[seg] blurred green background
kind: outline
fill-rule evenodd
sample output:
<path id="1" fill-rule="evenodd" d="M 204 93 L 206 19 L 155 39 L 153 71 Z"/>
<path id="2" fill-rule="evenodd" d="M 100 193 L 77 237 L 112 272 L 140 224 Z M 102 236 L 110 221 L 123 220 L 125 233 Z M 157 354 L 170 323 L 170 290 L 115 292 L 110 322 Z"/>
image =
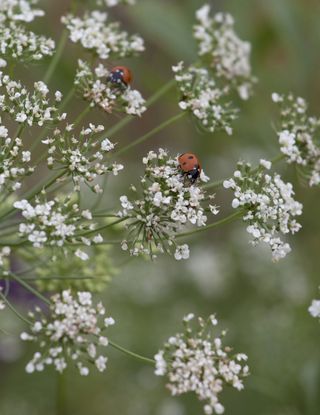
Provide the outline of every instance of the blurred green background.
<path id="1" fill-rule="evenodd" d="M 137 259 L 126 263 L 127 255 L 116 246 L 113 250 L 114 264 L 120 270 L 101 296 L 109 313 L 119 323 L 109 330 L 111 339 L 128 348 L 151 357 L 169 336 L 181 330 L 181 317 L 190 311 L 205 316 L 216 311 L 222 328 L 229 328 L 226 343 L 234 346 L 236 351 L 248 353 L 251 374 L 242 393 L 228 389 L 221 395 L 227 414 L 236 415 L 319 415 L 320 408 L 320 326 L 306 311 L 312 298 L 318 297 L 320 257 L 319 189 L 305 188 L 294 169 L 278 165 L 277 169 L 294 183 L 298 200 L 304 203 L 303 229 L 289 241 L 294 251 L 279 264 L 272 264 L 270 252 L 263 247 L 252 248 L 248 243 L 248 235 L 240 222 L 190 238 L 191 259 L 183 263 L 164 256 L 152 263 Z M 273 125 L 278 114 L 270 99 L 271 92 L 293 92 L 309 99 L 311 113 L 320 114 L 320 85 L 319 76 L 320 54 L 320 4 L 318 0 L 217 0 L 209 2 L 215 10 L 224 10 L 233 13 L 240 38 L 252 41 L 252 63 L 254 74 L 259 78 L 254 97 L 241 105 L 240 115 L 234 126 L 234 135 L 230 137 L 223 133 L 207 134 L 199 131 L 190 119 L 185 118 L 134 149 L 120 160 L 125 164 L 125 171 L 115 178 L 110 179 L 102 206 L 117 207 L 119 195 L 126 194 L 130 183 L 138 184 L 142 170 L 141 158 L 150 149 L 161 147 L 169 149 L 173 154 L 190 151 L 198 155 L 205 171 L 213 181 L 231 175 L 239 158 L 255 162 L 262 158 L 271 158 L 279 152 Z M 0 335 L 0 415 L 7 415 L 88 415 L 193 415 L 202 413 L 202 406 L 194 396 L 171 398 L 162 378 L 154 377 L 152 369 L 110 348 L 108 370 L 103 374 L 81 379 L 75 371 L 68 370 L 65 377 L 66 411 L 58 406 L 57 373 L 49 370 L 39 374 L 27 375 L 23 368 L 34 350 L 20 343 L 15 336 L 24 326 L 7 310 L 1 313 L 0 327 L 7 329 L 13 336 Z M 204 3 L 199 0 L 138 0 L 137 6 L 110 9 L 110 15 L 122 22 L 128 31 L 140 33 L 145 39 L 147 50 L 141 57 L 107 64 L 128 63 L 134 72 L 134 86 L 148 97 L 170 79 L 172 65 L 181 60 L 191 63 L 195 57 L 196 46 L 191 34 L 195 11 Z M 121 145 L 125 145 L 178 112 L 177 94 L 173 89 L 145 114 L 112 138 Z M 67 94 L 72 83 L 77 58 L 84 55 L 80 47 L 69 43 L 50 85 Z M 68 7 L 67 1 L 39 2 L 47 12 L 46 17 L 35 22 L 32 26 L 57 40 L 61 31 L 60 16 Z M 48 61 L 36 66 L 17 68 L 17 76 L 29 83 L 42 78 Z M 102 123 L 108 128 L 119 119 L 94 110 L 85 120 Z M 230 193 L 218 191 L 215 202 L 222 207 L 221 217 L 230 211 Z M 86 105 L 76 98 L 67 110 L 74 118 Z"/>

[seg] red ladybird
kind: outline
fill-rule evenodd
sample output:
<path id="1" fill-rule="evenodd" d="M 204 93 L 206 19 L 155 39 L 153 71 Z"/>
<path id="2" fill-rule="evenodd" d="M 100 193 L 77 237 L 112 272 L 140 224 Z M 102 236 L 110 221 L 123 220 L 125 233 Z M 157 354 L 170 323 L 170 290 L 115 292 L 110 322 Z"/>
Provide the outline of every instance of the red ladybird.
<path id="1" fill-rule="evenodd" d="M 129 68 L 128 68 L 124 66 L 117 66 L 113 68 L 112 69 L 108 77 L 108 81 L 112 83 L 113 84 L 126 87 L 132 82 L 132 73 Z"/>
<path id="2" fill-rule="evenodd" d="M 178 160 L 179 166 L 183 174 L 183 175 L 187 176 L 190 181 L 192 184 L 197 180 L 200 175 L 201 171 L 201 166 L 197 156 L 191 153 L 182 153 L 178 158 Z"/>

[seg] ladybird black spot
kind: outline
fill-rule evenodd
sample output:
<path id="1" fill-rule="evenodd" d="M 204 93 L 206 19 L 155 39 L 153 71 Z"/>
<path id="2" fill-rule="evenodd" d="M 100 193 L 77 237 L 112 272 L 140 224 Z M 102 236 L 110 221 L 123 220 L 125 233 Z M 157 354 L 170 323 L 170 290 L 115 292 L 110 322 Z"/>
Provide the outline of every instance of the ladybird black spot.
<path id="1" fill-rule="evenodd" d="M 184 162 L 183 161 L 183 165 L 186 165 L 188 163 Z"/>
<path id="2" fill-rule="evenodd" d="M 190 160 L 194 158 L 194 155 L 193 157 L 192 155 L 187 158 L 190 159 Z"/>

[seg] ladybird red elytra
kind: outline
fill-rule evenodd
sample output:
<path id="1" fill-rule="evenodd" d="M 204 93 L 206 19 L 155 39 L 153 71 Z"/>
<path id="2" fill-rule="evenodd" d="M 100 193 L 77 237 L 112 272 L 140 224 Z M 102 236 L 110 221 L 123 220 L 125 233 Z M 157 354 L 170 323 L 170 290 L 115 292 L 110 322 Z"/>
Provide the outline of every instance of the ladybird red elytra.
<path id="1" fill-rule="evenodd" d="M 108 81 L 113 84 L 120 86 L 128 87 L 128 85 L 132 82 L 133 76 L 132 78 L 132 73 L 130 69 L 124 66 L 116 66 L 112 68 L 108 77 Z"/>
<path id="2" fill-rule="evenodd" d="M 185 176 L 189 179 L 192 184 L 197 180 L 201 173 L 201 166 L 198 158 L 195 154 L 191 153 L 182 153 L 178 158 L 179 167 L 183 174 Z"/>

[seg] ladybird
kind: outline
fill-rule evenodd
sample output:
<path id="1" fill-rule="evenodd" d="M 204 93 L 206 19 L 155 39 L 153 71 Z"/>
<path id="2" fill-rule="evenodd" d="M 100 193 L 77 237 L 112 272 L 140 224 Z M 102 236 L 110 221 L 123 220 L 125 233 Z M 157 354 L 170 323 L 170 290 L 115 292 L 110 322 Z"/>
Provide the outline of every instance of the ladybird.
<path id="1" fill-rule="evenodd" d="M 197 156 L 191 153 L 182 153 L 178 158 L 179 167 L 184 175 L 189 179 L 192 184 L 197 180 L 200 175 L 201 171 L 201 166 Z"/>
<path id="2" fill-rule="evenodd" d="M 108 77 L 108 81 L 113 84 L 126 87 L 132 82 L 132 73 L 129 68 L 128 68 L 124 66 L 117 66 L 113 68 L 112 69 Z"/>

